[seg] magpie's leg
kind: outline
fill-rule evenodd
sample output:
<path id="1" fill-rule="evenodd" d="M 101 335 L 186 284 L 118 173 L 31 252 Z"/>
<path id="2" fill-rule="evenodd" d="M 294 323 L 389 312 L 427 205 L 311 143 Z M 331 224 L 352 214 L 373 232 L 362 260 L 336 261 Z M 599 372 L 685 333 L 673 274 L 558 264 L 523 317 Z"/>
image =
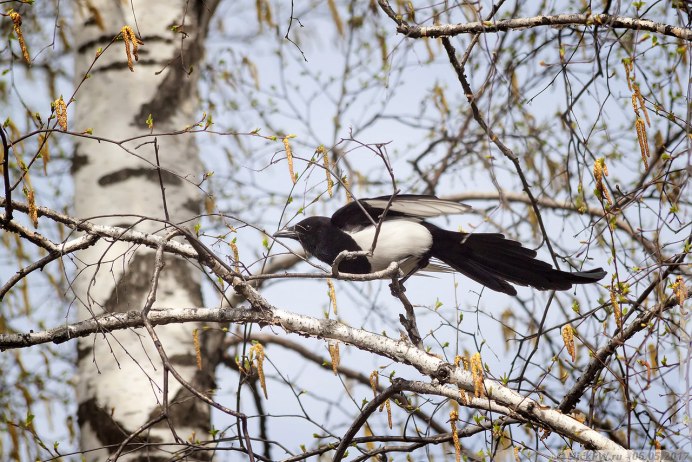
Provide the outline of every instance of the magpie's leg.
<path id="1" fill-rule="evenodd" d="M 389 285 L 392 295 L 396 297 L 398 293 L 402 293 L 406 291 L 404 284 L 408 279 L 410 277 L 418 271 L 428 266 L 430 260 L 430 256 L 426 256 L 418 261 L 415 267 L 412 269 L 400 279 L 396 285 L 393 282 Z"/>
<path id="2" fill-rule="evenodd" d="M 417 265 L 414 269 L 408 272 L 403 278 L 399 280 L 399 284 L 403 287 L 403 283 L 407 281 L 409 277 L 419 270 L 427 266 L 427 263 L 426 263 L 422 265 Z"/>

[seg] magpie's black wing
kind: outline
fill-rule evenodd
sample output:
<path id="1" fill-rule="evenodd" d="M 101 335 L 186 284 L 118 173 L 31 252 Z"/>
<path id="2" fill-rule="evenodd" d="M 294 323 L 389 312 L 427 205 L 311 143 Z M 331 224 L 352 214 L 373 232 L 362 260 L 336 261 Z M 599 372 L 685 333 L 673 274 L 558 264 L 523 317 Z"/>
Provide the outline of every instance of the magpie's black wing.
<path id="1" fill-rule="evenodd" d="M 371 206 L 367 203 L 367 199 L 362 199 L 350 202 L 336 211 L 331 218 L 331 222 L 337 227 L 346 231 L 356 231 L 371 225 L 378 222 L 379 216 L 382 212 L 383 208 L 379 209 Z"/>
<path id="2" fill-rule="evenodd" d="M 421 219 L 443 215 L 464 213 L 472 207 L 460 203 L 441 199 L 431 195 L 400 194 L 396 196 L 387 212 L 387 216 L 392 218 L 401 217 L 416 219 Z M 381 196 L 373 198 L 361 199 L 351 202 L 339 209 L 332 215 L 331 220 L 334 225 L 347 231 L 355 231 L 377 223 L 390 200 L 392 196 Z"/>

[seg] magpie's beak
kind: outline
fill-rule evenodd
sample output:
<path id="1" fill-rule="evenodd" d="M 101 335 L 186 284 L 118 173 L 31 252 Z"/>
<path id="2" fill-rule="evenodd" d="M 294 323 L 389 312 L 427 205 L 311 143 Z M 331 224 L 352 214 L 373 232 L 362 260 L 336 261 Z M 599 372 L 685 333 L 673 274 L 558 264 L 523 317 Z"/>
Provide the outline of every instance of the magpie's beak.
<path id="1" fill-rule="evenodd" d="M 295 229 L 295 225 L 294 227 L 287 227 L 279 231 L 272 236 L 275 238 L 287 238 L 291 239 L 298 240 L 298 234 Z"/>

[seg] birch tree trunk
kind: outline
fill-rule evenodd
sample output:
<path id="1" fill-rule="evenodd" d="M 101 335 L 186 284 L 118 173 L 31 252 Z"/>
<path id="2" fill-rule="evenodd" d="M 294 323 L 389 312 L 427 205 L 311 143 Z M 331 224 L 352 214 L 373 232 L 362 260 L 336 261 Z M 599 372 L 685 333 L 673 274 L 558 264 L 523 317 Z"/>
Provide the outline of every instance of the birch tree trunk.
<path id="1" fill-rule="evenodd" d="M 124 26 L 129 24 L 145 43 L 139 49 L 139 61 L 134 63 L 134 73 L 129 70 L 123 41 L 117 41 L 103 53 L 77 94 L 69 129 L 80 132 L 91 129 L 94 135 L 118 141 L 151 132 L 145 123 L 150 114 L 157 134 L 184 129 L 200 117 L 197 93 L 198 64 L 203 54 L 202 42 L 216 2 L 150 1 L 119 2 L 92 0 L 90 7 L 75 11 L 76 85 L 86 73 L 100 48 L 105 48 Z M 164 389 L 162 361 L 145 329 L 102 334 L 78 341 L 78 418 L 81 431 L 81 445 L 86 454 L 88 461 L 104 461 L 133 432 L 161 415 Z M 131 226 L 142 231 L 167 234 L 172 228 L 162 229 L 165 216 L 153 142 L 142 145 L 148 137 L 119 145 L 82 139 L 76 145 L 73 163 L 76 215 L 81 218 L 96 217 L 103 224 Z M 99 313 L 141 310 L 149 291 L 154 267 L 154 252 L 116 241 L 110 245 L 99 245 L 81 253 L 76 282 L 78 317 L 83 320 Z M 181 440 L 207 439 L 210 427 L 210 410 L 172 378 L 168 382 L 169 416 L 136 435 L 120 460 L 169 460 L 173 451 L 188 451 L 180 460 L 209 460 L 210 454 L 181 446 L 156 446 L 174 441 L 172 426 Z M 193 135 L 158 136 L 161 175 L 171 222 L 179 223 L 199 215 L 201 191 L 193 185 L 201 179 L 202 169 Z M 192 332 L 198 325 L 157 326 L 156 331 L 173 367 L 202 393 L 212 388 L 215 358 L 204 352 L 215 339 L 201 332 L 204 366 L 198 371 Z M 167 257 L 160 281 L 155 306 L 168 307 L 202 306 L 199 272 L 184 260 Z"/>

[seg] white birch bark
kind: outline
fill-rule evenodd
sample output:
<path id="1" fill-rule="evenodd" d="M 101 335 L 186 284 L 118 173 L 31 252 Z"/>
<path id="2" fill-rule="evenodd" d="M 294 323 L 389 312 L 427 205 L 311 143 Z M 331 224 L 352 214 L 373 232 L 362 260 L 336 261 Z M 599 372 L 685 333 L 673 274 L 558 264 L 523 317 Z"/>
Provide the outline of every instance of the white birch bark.
<path id="1" fill-rule="evenodd" d="M 71 130 L 80 132 L 91 128 L 94 135 L 119 140 L 149 133 L 145 120 L 152 113 L 156 133 L 179 130 L 192 124 L 202 111 L 197 104 L 197 62 L 200 58 L 208 17 L 214 9 L 209 3 L 164 0 L 124 2 L 92 0 L 93 9 L 76 9 L 74 43 L 77 52 L 75 82 L 79 83 L 94 59 L 99 48 L 105 48 L 125 24 L 131 26 L 144 42 L 133 72 L 129 71 L 123 41 L 116 42 L 101 56 L 77 94 L 69 121 Z M 109 447 L 85 454 L 88 461 L 104 461 L 130 433 L 162 413 L 163 367 L 154 346 L 144 328 L 88 337 L 79 341 L 78 413 L 82 450 Z M 142 145 L 141 139 L 124 145 L 133 155 L 117 145 L 80 139 L 74 152 L 75 212 L 79 218 L 102 217 L 94 220 L 105 225 L 133 226 L 137 230 L 150 233 L 162 229 L 162 223 L 138 218 L 143 216 L 161 220 L 165 218 L 153 144 Z M 154 265 L 154 252 L 117 241 L 111 245 L 100 244 L 79 253 L 80 271 L 75 284 L 79 320 L 88 319 L 94 314 L 141 310 L 149 288 Z M 158 136 L 160 162 L 171 221 L 177 223 L 199 214 L 200 192 L 192 183 L 201 179 L 202 171 L 193 135 Z M 192 333 L 198 324 L 161 326 L 156 330 L 175 368 L 202 391 L 213 387 L 213 358 L 205 357 L 207 370 L 197 371 Z M 156 306 L 198 306 L 202 304 L 199 273 L 183 260 L 168 257 L 159 284 Z M 209 411 L 171 378 L 169 382 L 170 419 L 183 440 L 208 439 Z M 134 442 L 172 442 L 174 437 L 164 420 L 139 435 Z M 170 450 L 150 446 L 118 460 L 169 460 Z M 197 453 L 184 460 L 207 460 L 209 454 Z M 170 27 L 183 24 L 187 39 Z M 194 65 L 194 73 L 186 73 Z"/>

